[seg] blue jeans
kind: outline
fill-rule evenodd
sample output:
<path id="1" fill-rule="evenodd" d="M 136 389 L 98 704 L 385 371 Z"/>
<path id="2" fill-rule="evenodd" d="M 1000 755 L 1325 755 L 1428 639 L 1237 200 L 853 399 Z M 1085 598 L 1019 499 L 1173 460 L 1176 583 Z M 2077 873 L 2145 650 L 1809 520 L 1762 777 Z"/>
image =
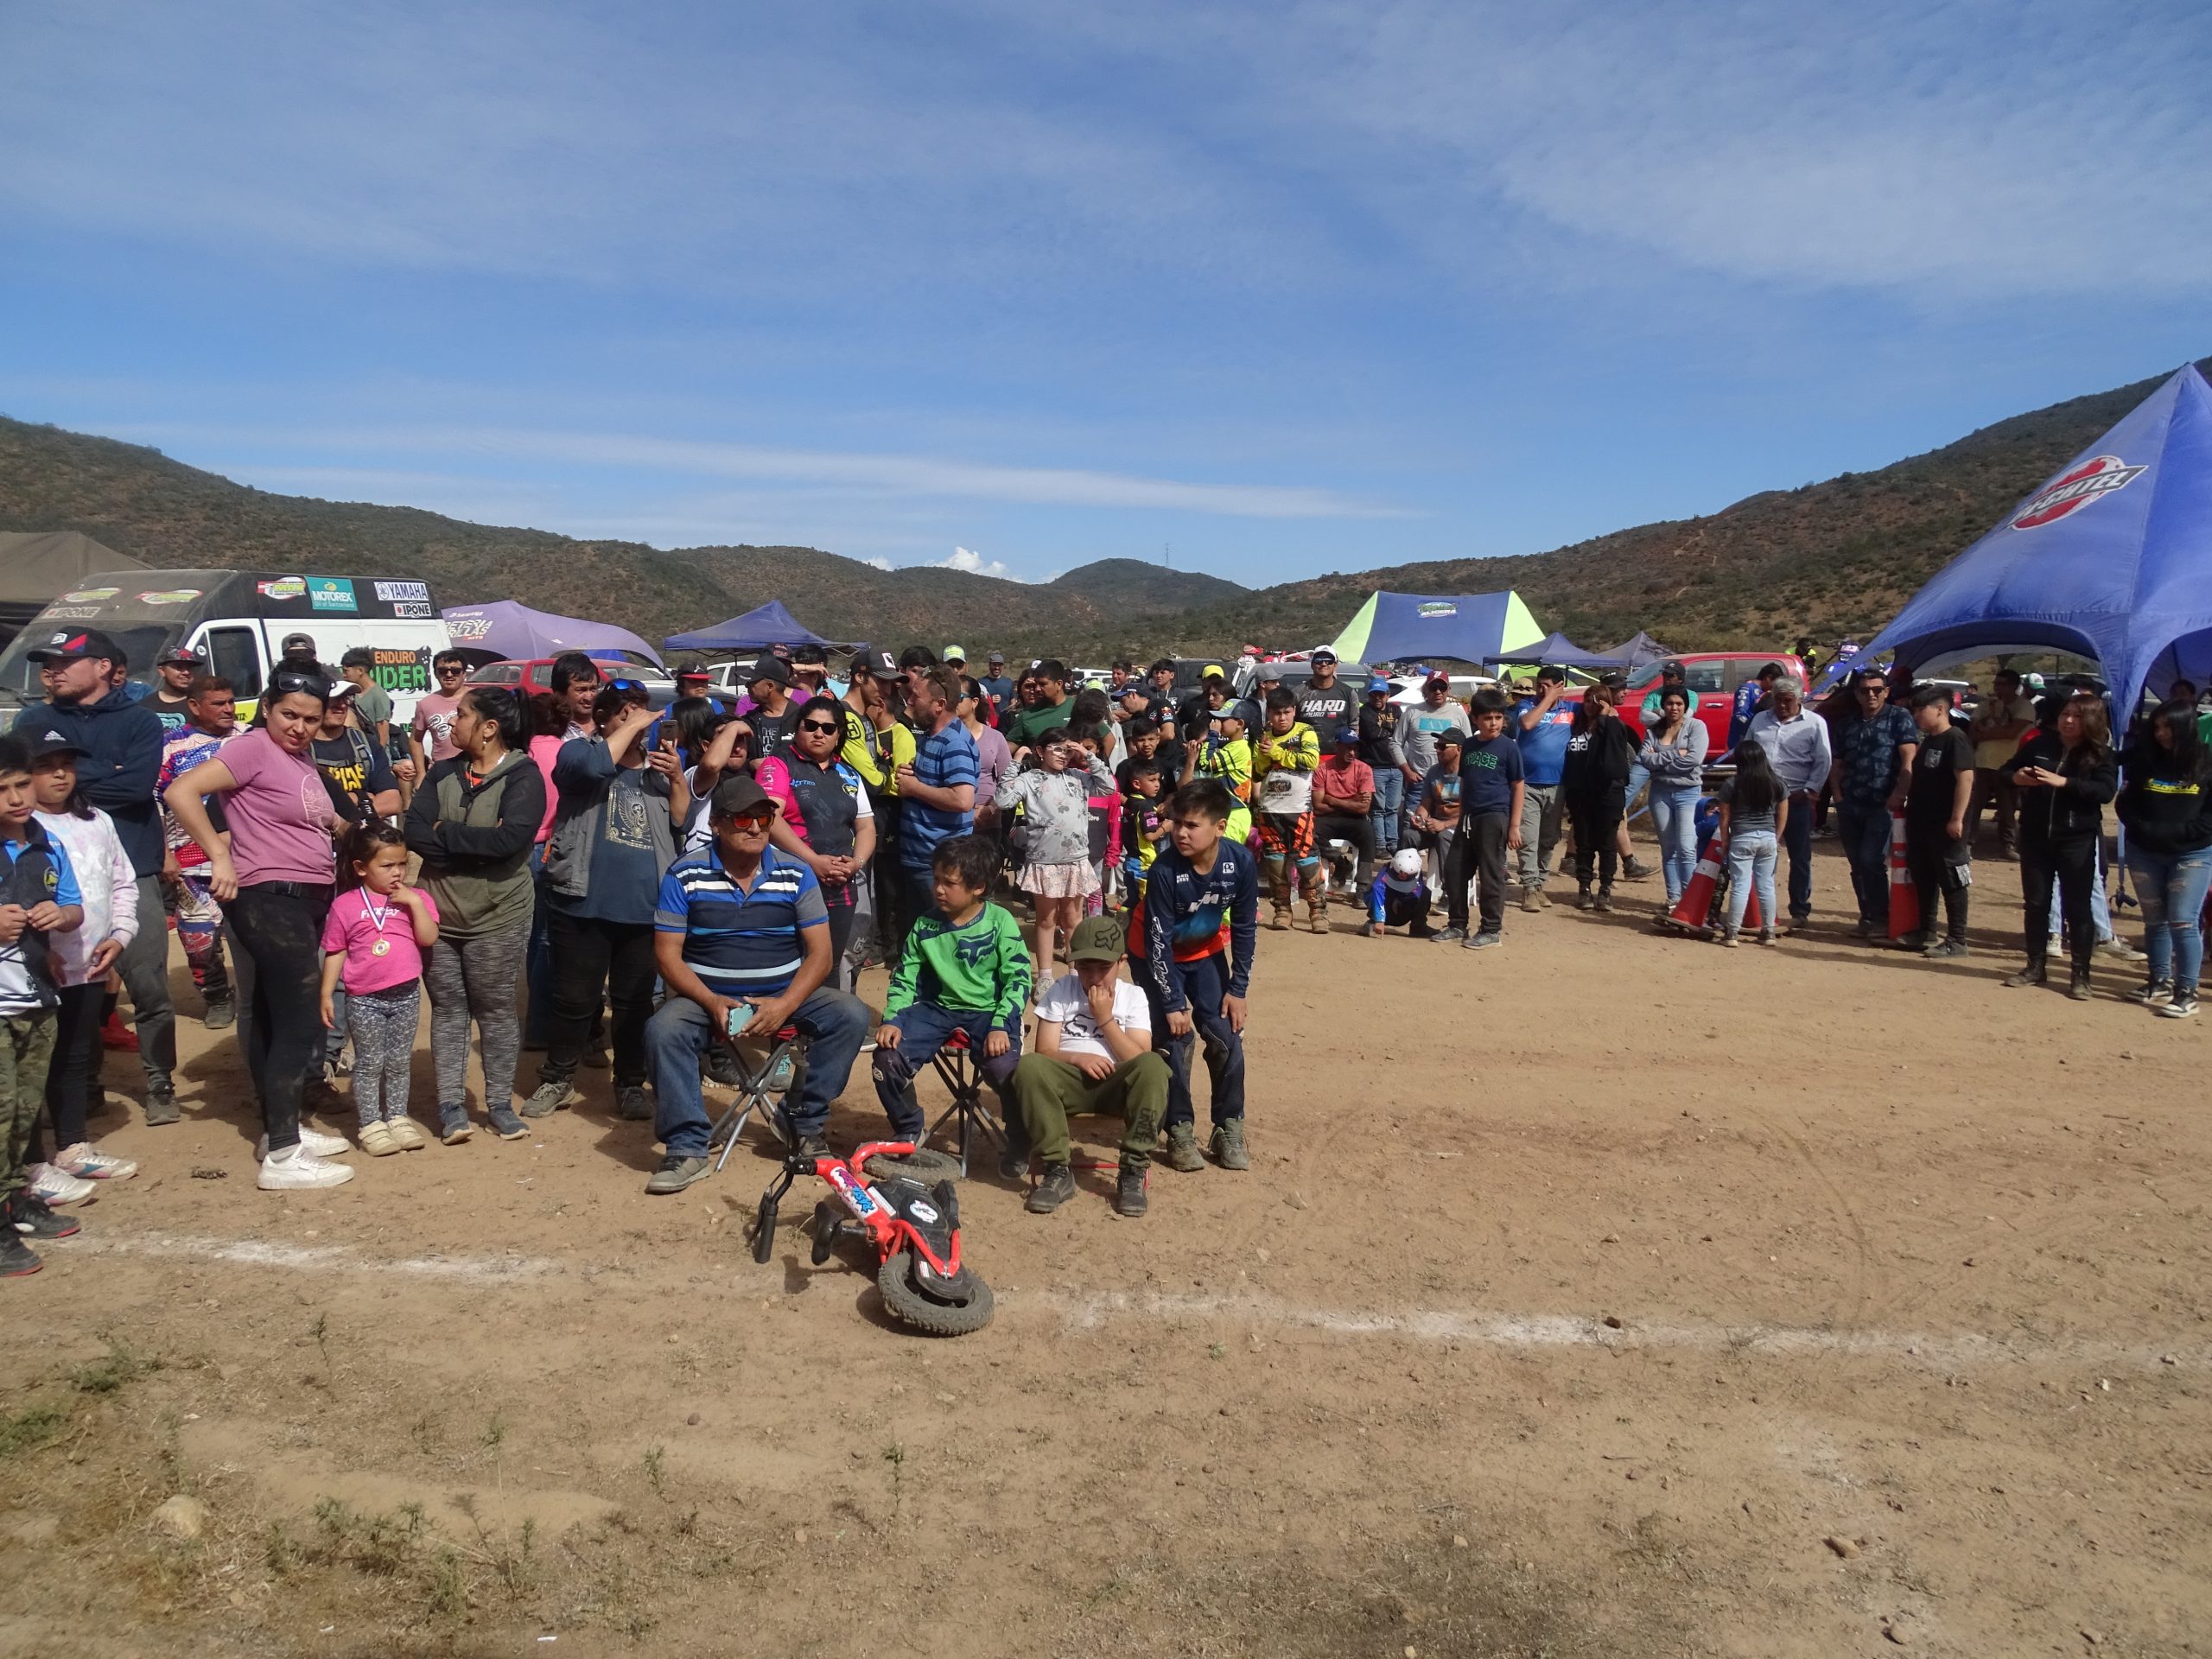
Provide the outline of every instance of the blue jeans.
<path id="1" fill-rule="evenodd" d="M 1219 1011 L 1230 982 L 1230 959 L 1226 951 L 1218 951 L 1196 961 L 1173 964 L 1193 1023 L 1193 1033 L 1179 1038 L 1170 1034 L 1166 1002 L 1141 962 L 1130 964 L 1150 1006 L 1154 1047 L 1168 1057 L 1172 1077 L 1164 1127 L 1194 1123 L 1195 1111 L 1190 1081 L 1193 1047 L 1203 1043 L 1211 1084 L 1211 1117 L 1215 1125 L 1244 1116 L 1244 1057 L 1241 1037 Z"/>
<path id="2" fill-rule="evenodd" d="M 1731 884 L 1727 902 L 1727 929 L 1732 935 L 1741 926 L 1749 895 L 1756 885 L 1763 929 L 1773 927 L 1776 922 L 1774 880 L 1778 843 L 1775 832 L 1771 829 L 1749 831 L 1732 837 L 1726 850 Z"/>
<path id="3" fill-rule="evenodd" d="M 1374 826 L 1376 859 L 1387 859 L 1398 845 L 1400 832 L 1400 817 L 1406 782 L 1402 772 L 1394 768 L 1375 769 L 1375 784 L 1370 816 Z"/>
<path id="4" fill-rule="evenodd" d="M 899 1029 L 902 1038 L 897 1049 L 878 1048 L 872 1067 L 876 1090 L 896 1138 L 917 1138 L 926 1127 L 926 1119 L 913 1094 L 912 1082 L 956 1031 L 964 1031 L 969 1039 L 972 1057 L 986 1081 L 1001 1097 L 1002 1110 L 1014 1071 L 1021 1057 L 1018 1014 L 1007 1053 L 995 1058 L 985 1058 L 985 1043 L 998 1022 L 991 1012 L 957 1010 L 917 1001 L 887 1021 Z"/>
<path id="5" fill-rule="evenodd" d="M 672 1156 L 704 1156 L 712 1127 L 703 1104 L 698 1063 L 711 1044 L 727 1040 L 714 1030 L 707 1009 L 687 997 L 675 996 L 664 1002 L 646 1024 L 645 1046 L 652 1072 L 656 1101 L 656 1135 Z M 826 1127 L 830 1103 L 844 1090 L 853 1064 L 871 1026 L 868 1008 L 854 996 L 824 988 L 813 992 L 795 1013 L 791 1022 L 811 1039 L 790 1114 L 792 1127 L 800 1135 L 820 1135 Z"/>
<path id="6" fill-rule="evenodd" d="M 2134 880 L 2145 926 L 2145 947 L 2149 957 L 2148 980 L 2194 988 L 2199 982 L 2205 944 L 2200 923 L 2209 887 L 2212 887 L 2212 849 L 2179 854 L 2164 854 L 2130 846 L 2126 863 Z"/>
<path id="7" fill-rule="evenodd" d="M 1836 806 L 1839 835 L 1850 870 L 1861 922 L 1872 924 L 1886 932 L 1889 924 L 1890 891 L 1889 861 L 1892 821 L 1886 803 L 1880 801 L 1869 804 L 1839 798 Z"/>
<path id="8" fill-rule="evenodd" d="M 1695 812 L 1702 791 L 1699 783 L 1653 784 L 1650 793 L 1650 813 L 1661 845 L 1662 870 L 1669 906 L 1671 910 L 1694 873 L 1696 860 Z"/>
<path id="9" fill-rule="evenodd" d="M 1790 797 L 1788 819 L 1783 832 L 1783 843 L 1788 857 L 1788 887 L 1789 912 L 1793 919 L 1801 921 L 1810 916 L 1812 909 L 1812 850 L 1815 810 L 1815 794 Z"/>

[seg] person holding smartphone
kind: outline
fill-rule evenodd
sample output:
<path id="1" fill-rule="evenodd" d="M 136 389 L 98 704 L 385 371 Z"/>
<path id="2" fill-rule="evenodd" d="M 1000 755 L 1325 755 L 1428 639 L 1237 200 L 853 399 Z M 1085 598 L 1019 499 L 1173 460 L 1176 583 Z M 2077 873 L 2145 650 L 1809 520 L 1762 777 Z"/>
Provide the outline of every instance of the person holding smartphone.
<path id="1" fill-rule="evenodd" d="M 654 963 L 670 994 L 646 1028 L 656 1096 L 656 1132 L 665 1154 L 646 1184 L 649 1194 L 673 1195 L 707 1176 L 710 1125 L 700 1087 L 700 1058 L 717 1046 L 735 1046 L 740 1033 L 768 1039 L 789 1024 L 810 1038 L 807 1062 L 788 1114 L 801 1155 L 824 1156 L 829 1106 L 843 1090 L 870 1025 L 868 1009 L 858 999 L 828 985 L 836 960 L 820 883 L 807 864 L 770 846 L 777 806 L 752 778 L 738 773 L 718 785 L 709 802 L 713 847 L 671 868 L 660 883 L 652 921 Z"/>

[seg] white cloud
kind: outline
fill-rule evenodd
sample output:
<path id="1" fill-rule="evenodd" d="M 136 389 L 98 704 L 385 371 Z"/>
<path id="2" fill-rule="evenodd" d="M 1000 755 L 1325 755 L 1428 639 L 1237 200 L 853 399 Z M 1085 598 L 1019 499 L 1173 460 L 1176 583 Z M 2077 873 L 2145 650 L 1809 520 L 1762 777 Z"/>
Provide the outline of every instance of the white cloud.
<path id="1" fill-rule="evenodd" d="M 951 555 L 933 563 L 930 568 L 944 569 L 1013 582 L 1027 582 L 1027 578 L 1021 577 L 1001 561 L 986 560 L 982 555 L 963 547 L 957 547 Z"/>
<path id="2" fill-rule="evenodd" d="M 157 429 L 166 441 L 255 442 L 335 450 L 352 456 L 366 452 L 482 457 L 747 480 L 907 498 L 940 498 L 1041 505 L 1148 509 L 1257 518 L 1398 518 L 1416 516 L 1405 509 L 1360 501 L 1326 489 L 1297 486 L 1214 484 L 1064 467 L 1023 467 L 928 456 L 798 449 L 629 434 L 471 427 L 372 427 L 322 429 L 164 426 Z M 137 429 L 124 424 L 108 429 L 127 435 Z"/>
<path id="3" fill-rule="evenodd" d="M 860 562 L 869 567 L 887 573 L 895 568 L 887 557 L 878 556 L 866 558 Z"/>

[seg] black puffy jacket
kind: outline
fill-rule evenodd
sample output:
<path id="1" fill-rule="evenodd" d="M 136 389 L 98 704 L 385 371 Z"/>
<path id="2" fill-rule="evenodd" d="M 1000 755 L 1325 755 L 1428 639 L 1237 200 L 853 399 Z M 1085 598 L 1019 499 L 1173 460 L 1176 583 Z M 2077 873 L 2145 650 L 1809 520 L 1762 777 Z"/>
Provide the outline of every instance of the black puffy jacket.
<path id="1" fill-rule="evenodd" d="M 2038 845 L 2088 840 L 2100 833 L 2103 806 L 2113 799 L 2118 791 L 2119 768 L 2108 748 L 2092 760 L 2086 747 L 2069 752 L 2056 733 L 2041 730 L 2031 734 L 2002 770 L 2008 777 L 2025 767 L 2040 767 L 2061 772 L 2068 779 L 2063 785 L 2022 790 L 2018 821 L 2022 840 Z"/>

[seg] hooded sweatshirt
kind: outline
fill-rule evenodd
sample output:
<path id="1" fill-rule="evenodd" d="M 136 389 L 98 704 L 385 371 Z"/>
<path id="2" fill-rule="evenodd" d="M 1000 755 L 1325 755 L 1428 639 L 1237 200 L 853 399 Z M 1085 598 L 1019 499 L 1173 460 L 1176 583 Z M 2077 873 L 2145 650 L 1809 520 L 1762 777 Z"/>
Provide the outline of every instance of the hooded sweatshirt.
<path id="1" fill-rule="evenodd" d="M 441 935 L 454 941 L 490 935 L 530 924 L 535 902 L 534 881 L 529 866 L 536 836 L 544 817 L 545 782 L 537 762 L 524 751 L 509 751 L 480 785 L 471 785 L 467 758 L 459 756 L 435 764 L 410 804 L 405 822 L 406 845 L 423 858 L 422 883 L 437 906 Z"/>
<path id="2" fill-rule="evenodd" d="M 2128 834 L 2130 846 L 2157 854 L 2173 855 L 2200 851 L 2212 845 L 2212 788 L 2202 776 L 2185 777 L 2167 753 L 2152 742 L 2139 743 L 2126 758 L 2126 783 L 2117 799 L 2117 814 Z"/>
<path id="3" fill-rule="evenodd" d="M 162 866 L 164 839 L 155 793 L 165 735 L 162 722 L 151 709 L 111 690 L 98 701 L 73 704 L 36 703 L 22 709 L 11 730 L 33 741 L 55 735 L 84 751 L 78 762 L 78 776 L 87 803 L 108 812 L 137 879 L 157 875 Z"/>

